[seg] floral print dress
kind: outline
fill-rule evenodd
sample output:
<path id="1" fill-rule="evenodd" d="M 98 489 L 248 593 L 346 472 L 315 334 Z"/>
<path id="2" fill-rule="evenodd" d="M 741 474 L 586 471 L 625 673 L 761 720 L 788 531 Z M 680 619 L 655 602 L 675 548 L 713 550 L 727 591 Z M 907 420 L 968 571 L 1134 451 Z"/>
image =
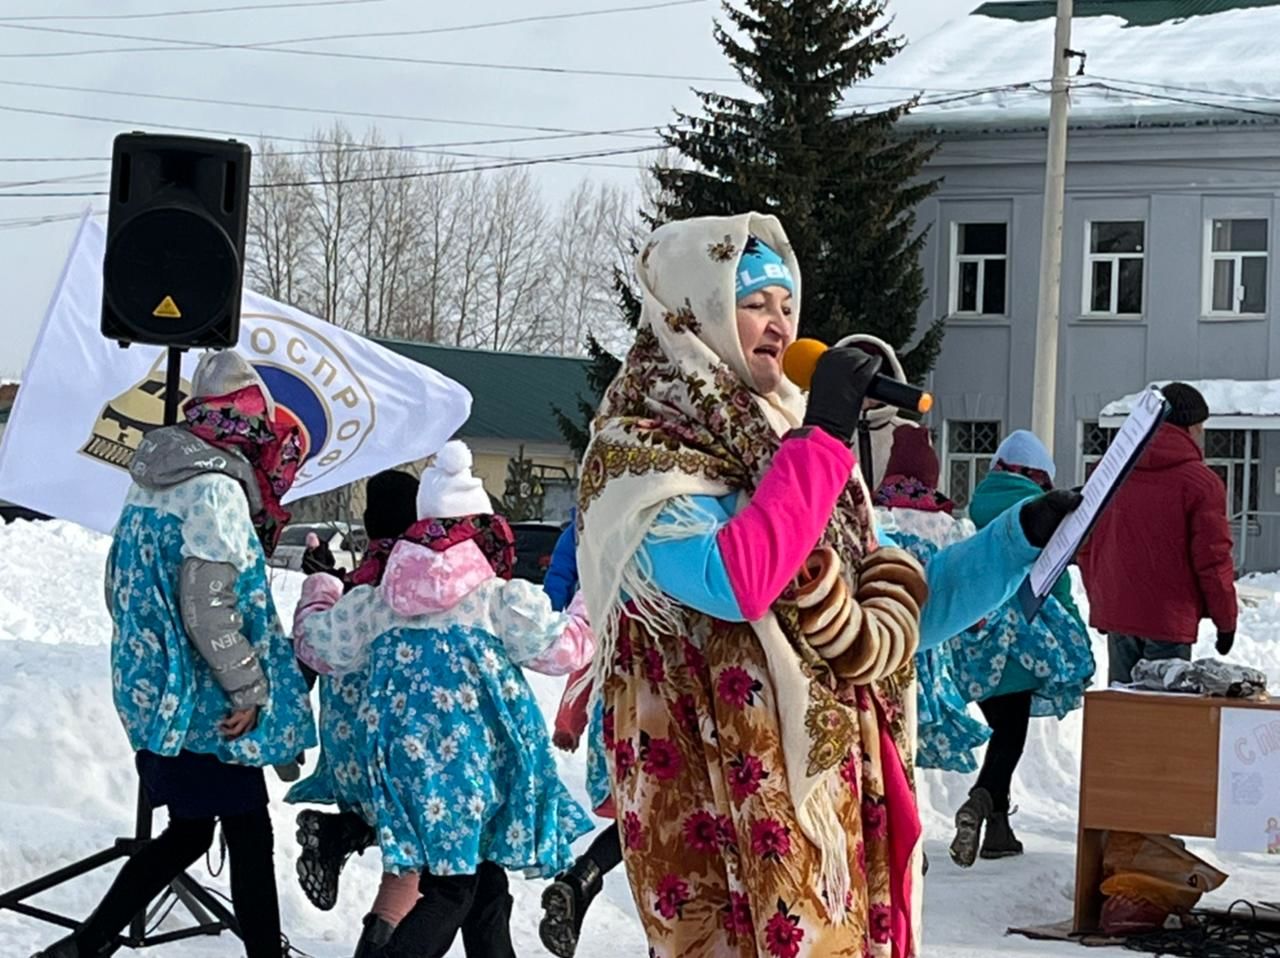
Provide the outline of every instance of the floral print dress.
<path id="1" fill-rule="evenodd" d="M 282 630 L 270 590 L 264 553 L 251 524 L 241 487 L 227 475 L 209 473 L 168 488 L 131 487 L 114 537 L 106 568 L 106 599 L 114 624 L 112 655 L 114 701 L 133 748 L 171 757 L 184 750 L 214 755 L 223 762 L 257 766 L 288 763 L 317 742 L 306 684 L 296 664 L 291 644 Z M 235 588 L 245 636 L 257 654 L 268 683 L 270 698 L 253 731 L 229 742 L 216 729 L 231 705 L 208 666 L 191 645 L 182 624 L 178 582 L 184 558 L 193 557 L 232 565 L 240 572 Z"/>
<path id="2" fill-rule="evenodd" d="M 888 898 L 889 872 L 882 861 L 869 860 L 866 841 L 884 842 L 889 820 L 881 794 L 861 795 L 862 755 L 845 756 L 834 802 L 847 839 L 852 873 L 867 880 L 854 882 L 848 924 L 832 925 L 812 877 L 821 872 L 817 849 L 800 833 L 786 785 L 774 692 L 769 683 L 766 657 L 750 627 L 720 622 L 682 640 L 654 637 L 634 620 L 624 619 L 611 674 L 606 683 L 602 735 L 611 765 L 626 863 L 633 887 L 648 893 L 637 905 L 654 958 L 833 958 L 889 955 L 890 917 L 888 908 L 868 905 L 869 894 Z M 856 916 L 869 915 L 865 928 Z"/>
<path id="3" fill-rule="evenodd" d="M 952 669 L 961 693 L 967 701 L 977 702 L 1002 695 L 1033 691 L 1032 716 L 1061 718 L 1082 706 L 1084 693 L 1091 683 L 1095 668 L 1089 632 L 1073 602 L 1069 576 L 1056 583 L 1035 617 L 1027 620 L 1016 597 L 951 640 Z M 1015 473 L 992 471 L 975 490 L 969 509 L 979 529 L 1044 491 L 1031 480 Z"/>
<path id="4" fill-rule="evenodd" d="M 308 777 L 294 785 L 284 799 L 292 804 L 336 804 L 341 810 L 358 814 L 371 825 L 375 819 L 368 777 L 365 772 L 365 757 L 369 748 L 365 731 L 368 725 L 370 705 L 366 694 L 369 678 L 367 673 L 325 676 L 319 679 L 320 717 L 320 749 L 315 768 Z"/>
<path id="5" fill-rule="evenodd" d="M 592 828 L 587 814 L 573 801 L 557 775 L 545 720 L 517 662 L 536 663 L 571 624 L 570 615 L 553 612 L 542 590 L 527 581 L 501 582 L 475 544 L 465 543 L 438 554 L 406 541 L 393 553 L 381 586 L 353 589 L 327 611 L 311 612 L 295 626 L 301 658 L 329 674 L 367 674 L 367 702 L 360 709 L 358 734 L 366 744 L 358 760 L 369 785 L 371 810 L 386 872 L 427 872 L 437 876 L 474 873 L 482 860 L 538 875 L 553 875 L 572 862 L 571 843 Z"/>
<path id="6" fill-rule="evenodd" d="M 974 772 L 978 766 L 974 751 L 989 740 L 990 730 L 968 712 L 968 700 L 962 694 L 953 675 L 950 649 L 935 647 L 917 653 L 915 659 L 918 677 L 917 708 L 918 721 L 916 767 L 961 772 Z M 897 545 L 911 552 L 926 568 L 938 551 L 966 538 L 974 532 L 972 524 L 943 512 L 926 512 L 916 509 L 895 508 L 876 510 L 881 530 L 889 532 Z"/>

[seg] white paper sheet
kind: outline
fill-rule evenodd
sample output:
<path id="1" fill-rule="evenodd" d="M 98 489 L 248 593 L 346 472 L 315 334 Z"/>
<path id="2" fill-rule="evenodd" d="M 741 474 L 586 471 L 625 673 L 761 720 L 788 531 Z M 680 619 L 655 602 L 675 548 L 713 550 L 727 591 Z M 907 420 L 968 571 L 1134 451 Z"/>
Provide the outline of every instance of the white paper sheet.
<path id="1" fill-rule="evenodd" d="M 1034 565 L 1030 574 L 1030 588 L 1037 598 L 1044 598 L 1065 571 L 1118 483 L 1125 477 L 1131 464 L 1141 452 L 1147 439 L 1162 421 L 1166 403 L 1157 390 L 1148 390 L 1138 401 L 1082 490 L 1083 504 L 1062 522 Z"/>
<path id="2" fill-rule="evenodd" d="M 1260 709 L 1224 708 L 1221 712 L 1216 840 L 1219 851 L 1264 853 L 1280 856 L 1280 711 Z"/>

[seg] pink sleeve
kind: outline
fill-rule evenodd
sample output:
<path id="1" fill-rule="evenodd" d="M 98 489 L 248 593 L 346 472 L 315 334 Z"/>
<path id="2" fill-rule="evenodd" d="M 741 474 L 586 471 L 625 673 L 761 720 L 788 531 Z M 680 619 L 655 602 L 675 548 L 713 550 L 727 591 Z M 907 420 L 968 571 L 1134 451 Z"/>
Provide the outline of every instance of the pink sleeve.
<path id="1" fill-rule="evenodd" d="M 778 598 L 820 540 L 838 498 L 856 468 L 856 458 L 849 448 L 817 427 L 804 436 L 787 439 L 782 444 L 748 504 L 721 528 L 716 538 L 729 580 L 745 621 L 760 619 Z"/>
<path id="2" fill-rule="evenodd" d="M 304 581 L 299 602 L 295 610 L 292 634 L 294 642 L 296 656 L 310 668 L 321 674 L 328 674 L 333 671 L 313 653 L 304 639 L 303 624 L 308 617 L 314 614 L 327 611 L 337 604 L 343 594 L 343 582 L 336 577 L 322 572 L 308 576 Z"/>
<path id="3" fill-rule="evenodd" d="M 585 602 L 579 590 L 565 612 L 569 620 L 563 631 L 548 648 L 532 659 L 522 663 L 524 667 L 543 674 L 556 676 L 570 674 L 590 663 L 595 651 L 595 636 L 587 621 Z"/>

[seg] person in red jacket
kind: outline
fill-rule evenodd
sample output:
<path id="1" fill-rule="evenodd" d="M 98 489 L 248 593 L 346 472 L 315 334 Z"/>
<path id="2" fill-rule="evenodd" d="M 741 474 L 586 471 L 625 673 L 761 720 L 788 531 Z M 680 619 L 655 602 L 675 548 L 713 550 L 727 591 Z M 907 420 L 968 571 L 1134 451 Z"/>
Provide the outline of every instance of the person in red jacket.
<path id="1" fill-rule="evenodd" d="M 1218 631 L 1217 652 L 1226 656 L 1233 645 L 1237 619 L 1237 600 L 1234 585 L 1233 544 L 1227 517 L 1224 481 L 1205 465 L 1203 453 L 1204 425 L 1210 413 L 1203 395 L 1192 386 L 1175 381 L 1161 390 L 1173 409 L 1093 531 L 1078 559 L 1091 608 L 1090 625 L 1108 634 L 1109 682 L 1129 683 L 1133 666 L 1142 659 L 1190 658 L 1201 618 L 1210 617 Z"/>

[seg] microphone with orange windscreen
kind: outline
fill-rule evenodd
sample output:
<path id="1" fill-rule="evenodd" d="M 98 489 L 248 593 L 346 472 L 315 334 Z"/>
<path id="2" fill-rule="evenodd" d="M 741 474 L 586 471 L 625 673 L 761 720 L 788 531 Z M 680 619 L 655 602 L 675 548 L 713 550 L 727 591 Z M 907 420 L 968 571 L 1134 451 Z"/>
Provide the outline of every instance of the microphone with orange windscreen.
<path id="1" fill-rule="evenodd" d="M 866 399 L 922 414 L 929 412 L 934 402 L 930 393 L 882 374 L 876 374 L 866 393 Z M 803 390 L 809 389 L 819 358 L 830 348 L 818 340 L 801 338 L 797 340 L 785 350 L 782 359 L 783 371 L 787 378 Z"/>

